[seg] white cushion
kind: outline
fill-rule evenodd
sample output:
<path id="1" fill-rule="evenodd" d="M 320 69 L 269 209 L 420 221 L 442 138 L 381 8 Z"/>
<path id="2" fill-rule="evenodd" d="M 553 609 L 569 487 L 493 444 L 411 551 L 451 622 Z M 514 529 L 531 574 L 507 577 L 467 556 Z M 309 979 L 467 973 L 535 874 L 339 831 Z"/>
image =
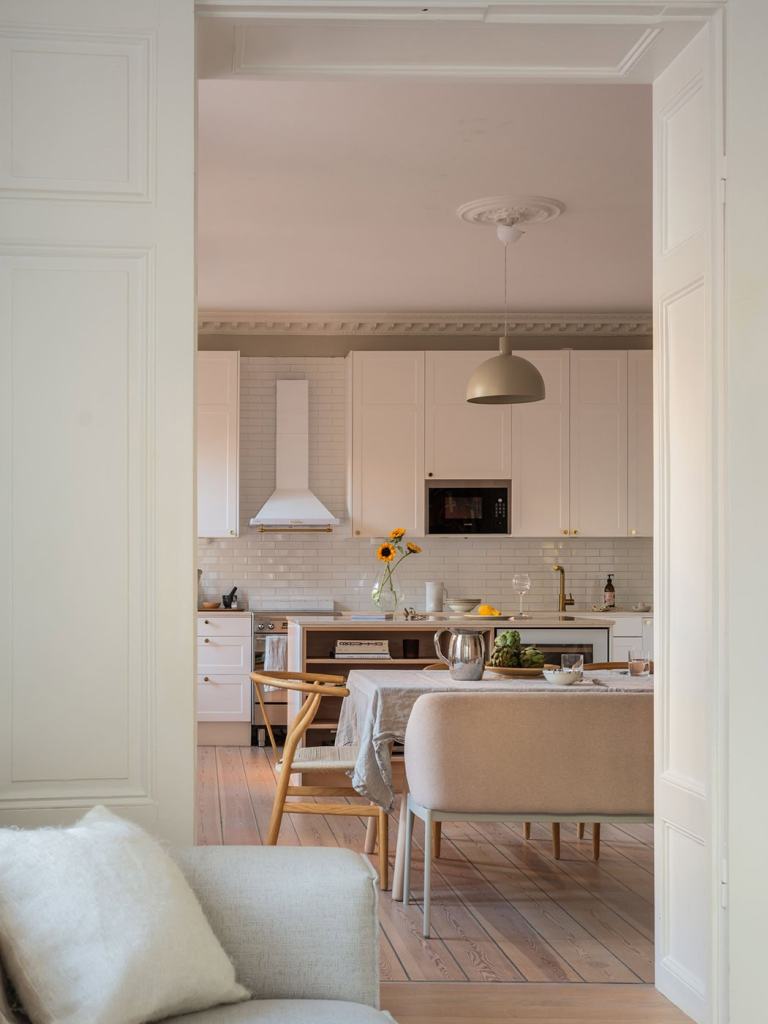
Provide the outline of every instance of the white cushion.
<path id="1" fill-rule="evenodd" d="M 137 1024 L 247 998 L 249 993 L 235 981 L 234 968 L 212 930 L 199 903 L 180 869 L 156 841 L 138 827 L 98 806 L 73 827 L 24 830 L 0 829 L 0 948 L 7 972 L 33 1024 Z"/>
<path id="2" fill-rule="evenodd" d="M 359 1003 L 331 1000 L 280 999 L 276 1000 L 255 1000 L 233 1006 L 219 1008 L 174 1019 L 174 1024 L 394 1024 L 392 1017 L 387 1013 Z"/>

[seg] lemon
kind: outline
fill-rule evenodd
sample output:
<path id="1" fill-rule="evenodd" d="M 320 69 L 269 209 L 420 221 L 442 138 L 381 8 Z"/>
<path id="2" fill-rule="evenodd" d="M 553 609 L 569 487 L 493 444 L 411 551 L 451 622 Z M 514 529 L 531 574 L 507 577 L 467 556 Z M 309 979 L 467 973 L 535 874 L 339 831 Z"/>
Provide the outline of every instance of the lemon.
<path id="1" fill-rule="evenodd" d="M 502 613 L 492 605 L 486 604 L 481 604 L 478 609 L 478 614 L 483 615 L 498 616 Z"/>

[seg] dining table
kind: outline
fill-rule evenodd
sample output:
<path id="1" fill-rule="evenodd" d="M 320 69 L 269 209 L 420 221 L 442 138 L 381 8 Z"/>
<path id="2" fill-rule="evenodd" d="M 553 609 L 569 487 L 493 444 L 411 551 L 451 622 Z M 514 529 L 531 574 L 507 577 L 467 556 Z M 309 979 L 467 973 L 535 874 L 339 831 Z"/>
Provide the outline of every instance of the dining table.
<path id="1" fill-rule="evenodd" d="M 342 703 L 335 743 L 339 746 L 357 746 L 359 750 L 351 780 L 353 788 L 362 796 L 386 810 L 392 809 L 400 796 L 400 821 L 404 821 L 404 806 L 408 791 L 404 779 L 398 795 L 393 777 L 393 749 L 404 742 L 407 723 L 414 705 L 421 695 L 438 692 L 511 692 L 590 694 L 599 693 L 641 693 L 653 691 L 653 676 L 632 676 L 625 670 L 585 670 L 581 681 L 567 686 L 546 680 L 543 676 L 518 678 L 503 676 L 487 667 L 479 681 L 455 681 L 448 671 L 433 669 L 363 669 L 350 670 L 346 685 L 348 692 Z M 398 828 L 397 850 L 393 875 L 392 899 L 402 899 L 402 871 L 404 859 L 404 829 Z M 368 835 L 365 852 L 372 852 L 373 835 Z"/>

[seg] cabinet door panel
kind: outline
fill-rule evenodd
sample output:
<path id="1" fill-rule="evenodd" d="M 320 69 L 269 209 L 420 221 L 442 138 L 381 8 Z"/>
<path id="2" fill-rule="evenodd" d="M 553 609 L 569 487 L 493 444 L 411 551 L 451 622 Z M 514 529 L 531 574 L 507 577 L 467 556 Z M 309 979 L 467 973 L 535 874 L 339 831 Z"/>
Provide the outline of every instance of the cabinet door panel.
<path id="1" fill-rule="evenodd" d="M 198 677 L 197 700 L 197 718 L 199 722 L 214 721 L 249 721 L 251 717 L 251 708 L 250 701 L 251 685 L 249 676 L 240 676 L 212 674 L 205 674 Z"/>
<path id="2" fill-rule="evenodd" d="M 506 479 L 510 477 L 510 407 L 472 404 L 466 401 L 467 382 L 473 371 L 483 362 L 495 355 L 493 351 L 466 352 L 441 351 L 426 353 L 425 469 L 429 478 L 459 480 L 479 479 L 483 480 Z"/>
<path id="3" fill-rule="evenodd" d="M 571 529 L 580 535 L 606 537 L 627 536 L 627 351 L 583 351 L 571 353 L 571 462 L 570 473 Z"/>
<path id="4" fill-rule="evenodd" d="M 243 674 L 251 671 L 251 638 L 231 637 L 199 637 L 197 641 L 197 649 L 198 671 L 203 672 L 213 671 L 223 674 Z"/>
<path id="5" fill-rule="evenodd" d="M 403 527 L 412 535 L 424 535 L 424 352 L 353 352 L 352 439 L 352 511 L 354 536 L 383 537 L 394 527 Z"/>
<path id="6" fill-rule="evenodd" d="M 547 352 L 515 352 L 533 363 L 544 377 L 546 396 L 544 401 L 512 407 L 511 423 L 512 455 L 511 533 L 517 536 L 555 536 L 567 530 L 569 523 L 569 351 L 551 351 Z"/>
<path id="7" fill-rule="evenodd" d="M 197 460 L 198 536 L 205 537 L 236 536 L 239 528 L 239 352 L 198 352 Z"/>
<path id="8" fill-rule="evenodd" d="M 651 536 L 653 532 L 653 376 L 652 351 L 629 351 L 628 356 L 628 531 L 631 536 Z"/>

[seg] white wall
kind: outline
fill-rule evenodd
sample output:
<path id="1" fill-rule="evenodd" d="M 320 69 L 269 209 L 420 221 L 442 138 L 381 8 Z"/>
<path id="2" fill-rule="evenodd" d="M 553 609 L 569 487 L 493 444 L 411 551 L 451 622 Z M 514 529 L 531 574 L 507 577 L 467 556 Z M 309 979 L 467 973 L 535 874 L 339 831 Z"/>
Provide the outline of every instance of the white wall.
<path id="1" fill-rule="evenodd" d="M 768 756 L 766 752 L 766 724 L 768 720 L 768 690 L 764 673 L 754 668 L 762 659 L 760 640 L 765 618 L 765 557 L 760 541 L 765 531 L 765 517 L 768 506 L 768 472 L 765 453 L 768 424 L 766 385 L 768 378 L 768 270 L 765 249 L 768 232 L 768 189 L 765 182 L 768 163 L 768 124 L 765 113 L 768 79 L 765 48 L 768 37 L 768 6 L 764 0 L 731 0 L 728 6 L 727 100 L 726 135 L 728 166 L 726 218 L 726 349 L 727 355 L 725 455 L 728 463 L 728 513 L 725 525 L 725 607 L 729 609 L 725 632 L 728 642 L 726 665 L 730 720 L 729 789 L 730 988 L 732 1024 L 752 1024 L 765 1018 L 765 922 L 768 917 L 768 887 L 764 862 L 768 848 L 768 816 L 765 812 L 765 794 L 768 790 Z"/>
<path id="2" fill-rule="evenodd" d="M 241 481 L 240 536 L 234 539 L 200 540 L 198 566 L 204 570 L 203 589 L 206 598 L 216 598 L 237 584 L 244 599 L 250 594 L 278 610 L 288 598 L 334 597 L 340 608 L 362 610 L 371 608 L 370 591 L 377 569 L 374 541 L 352 539 L 347 520 L 331 534 L 262 535 L 247 524 L 274 487 L 275 379 L 306 377 L 310 382 L 310 485 L 327 507 L 339 517 L 346 517 L 345 364 L 342 358 L 302 357 L 288 358 L 246 357 L 241 360 Z M 555 558 L 563 563 L 578 607 L 587 608 L 601 599 L 607 572 L 615 572 L 618 602 L 626 606 L 652 598 L 652 540 L 639 538 L 604 540 L 574 538 L 565 540 L 424 538 L 424 554 L 410 558 L 402 568 L 401 581 L 409 604 L 423 608 L 424 580 L 442 579 L 452 593 L 481 597 L 511 611 L 517 604 L 509 583 L 513 571 L 529 571 L 534 583 L 528 602 L 530 608 L 551 610 L 557 607 L 557 579 L 550 566 Z"/>

